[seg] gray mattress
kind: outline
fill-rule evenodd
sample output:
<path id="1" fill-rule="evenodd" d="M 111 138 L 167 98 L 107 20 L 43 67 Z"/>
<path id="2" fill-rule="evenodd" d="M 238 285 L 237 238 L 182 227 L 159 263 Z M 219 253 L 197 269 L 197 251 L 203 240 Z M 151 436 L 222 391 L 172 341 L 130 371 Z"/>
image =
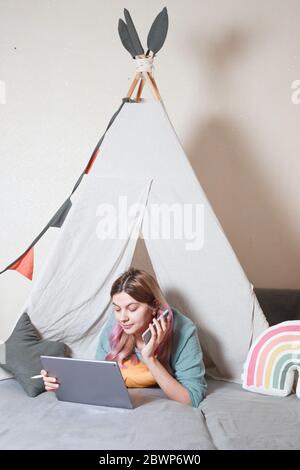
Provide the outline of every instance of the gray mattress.
<path id="1" fill-rule="evenodd" d="M 217 381 L 209 381 L 209 393 L 207 397 L 202 403 L 201 408 L 206 420 L 207 429 L 216 448 L 226 450 L 242 450 L 246 449 L 273 450 L 283 449 L 290 450 L 300 449 L 300 400 L 293 394 L 287 397 L 277 397 L 258 394 L 246 391 L 239 384 Z"/>
<path id="2" fill-rule="evenodd" d="M 198 409 L 169 400 L 159 388 L 137 389 L 130 390 L 135 408 L 131 410 L 59 402 L 54 393 L 44 393 L 35 398 L 28 397 L 14 378 L 0 382 L 0 449 L 137 449 L 154 450 L 163 449 L 194 450 L 213 449 L 300 449 L 300 400 L 294 395 L 284 398 L 271 397 L 244 391 L 240 385 L 220 381 L 208 380 L 208 395 Z"/>
<path id="3" fill-rule="evenodd" d="M 164 449 L 214 449 L 201 410 L 169 400 L 159 388 L 133 389 L 129 390 L 135 408 L 131 410 L 69 403 L 58 401 L 53 392 L 43 393 L 35 398 L 29 398 L 20 386 L 13 378 L 0 382 L 0 449 L 143 449 L 151 450 Z"/>

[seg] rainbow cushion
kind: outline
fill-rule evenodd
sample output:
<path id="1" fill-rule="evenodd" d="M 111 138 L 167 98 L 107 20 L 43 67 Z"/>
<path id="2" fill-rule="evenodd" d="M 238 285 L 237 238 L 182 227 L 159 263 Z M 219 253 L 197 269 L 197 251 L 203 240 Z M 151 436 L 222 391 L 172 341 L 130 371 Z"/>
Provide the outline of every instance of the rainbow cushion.
<path id="1" fill-rule="evenodd" d="M 300 377 L 300 321 L 286 321 L 271 327 L 266 330 L 256 339 L 248 353 L 246 361 L 244 365 L 244 371 L 242 377 L 244 389 L 259 393 L 278 396 L 288 396 L 292 391 L 295 374 L 297 370 Z M 300 399 L 300 380 L 299 378 L 296 390 L 296 395 Z"/>

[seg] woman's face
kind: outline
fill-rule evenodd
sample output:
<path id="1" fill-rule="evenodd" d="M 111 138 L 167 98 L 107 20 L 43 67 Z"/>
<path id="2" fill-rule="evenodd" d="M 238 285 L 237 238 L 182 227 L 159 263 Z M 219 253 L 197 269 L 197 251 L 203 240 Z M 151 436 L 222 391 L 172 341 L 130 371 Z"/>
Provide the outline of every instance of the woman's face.
<path id="1" fill-rule="evenodd" d="M 115 294 L 112 298 L 112 302 L 114 306 L 116 318 L 119 323 L 127 334 L 132 334 L 138 337 L 147 329 L 153 318 L 154 310 L 147 303 L 143 303 L 136 300 L 128 294 L 124 292 Z"/>

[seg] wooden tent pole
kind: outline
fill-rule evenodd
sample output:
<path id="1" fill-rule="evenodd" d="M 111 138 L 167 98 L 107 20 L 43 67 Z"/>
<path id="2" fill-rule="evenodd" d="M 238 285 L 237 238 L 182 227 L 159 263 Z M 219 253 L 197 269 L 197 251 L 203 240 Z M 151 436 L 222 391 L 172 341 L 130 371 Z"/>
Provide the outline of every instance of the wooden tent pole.
<path id="1" fill-rule="evenodd" d="M 144 85 L 147 80 L 148 85 L 149 83 L 150 88 L 155 100 L 161 101 L 161 99 L 159 91 L 156 83 L 154 78 L 150 72 L 137 72 L 126 96 L 127 98 L 131 98 L 132 95 L 139 81 L 140 81 L 138 89 L 136 96 L 136 102 L 140 101 Z M 140 55 L 139 58 L 143 58 L 146 56 L 144 55 Z"/>
<path id="2" fill-rule="evenodd" d="M 154 80 L 150 74 L 149 72 L 143 72 L 143 76 L 144 76 L 149 85 L 153 95 L 155 99 L 156 100 L 160 101 L 161 99 L 157 86 Z"/>
<path id="3" fill-rule="evenodd" d="M 141 98 L 142 91 L 145 83 L 145 80 L 142 76 L 139 84 L 139 86 L 138 91 L 136 95 L 136 102 L 139 102 Z"/>
<path id="4" fill-rule="evenodd" d="M 132 95 L 141 76 L 141 74 L 139 71 L 135 76 L 133 81 L 126 96 L 127 98 L 131 98 Z"/>

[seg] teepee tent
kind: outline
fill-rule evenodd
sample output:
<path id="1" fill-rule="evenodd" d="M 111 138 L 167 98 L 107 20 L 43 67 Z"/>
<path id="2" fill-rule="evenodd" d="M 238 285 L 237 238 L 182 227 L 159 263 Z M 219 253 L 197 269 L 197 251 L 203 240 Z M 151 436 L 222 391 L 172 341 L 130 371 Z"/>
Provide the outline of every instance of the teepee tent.
<path id="1" fill-rule="evenodd" d="M 4 269 L 18 269 L 30 278 L 33 267 L 33 247 L 50 226 L 60 227 L 59 236 L 41 271 L 33 283 L 33 287 L 21 313 L 26 311 L 34 324 L 45 338 L 64 341 L 72 350 L 74 357 L 94 358 L 99 335 L 102 327 L 112 313 L 109 291 L 114 279 L 130 267 L 139 235 L 143 238 L 158 281 L 171 306 L 178 308 L 197 324 L 209 374 L 218 378 L 240 381 L 243 365 L 252 342 L 268 325 L 249 282 L 190 165 L 169 119 L 152 72 L 153 59 L 164 43 L 168 27 L 167 12 L 165 8 L 155 19 L 148 36 L 146 54 L 141 44 L 129 13 L 125 10 L 126 23 L 120 20 L 119 33 L 123 44 L 136 61 L 137 71 L 127 95 L 114 115 L 71 194 L 41 233 L 21 256 Z M 145 102 L 141 97 L 144 84 L 149 84 L 154 99 Z"/>

